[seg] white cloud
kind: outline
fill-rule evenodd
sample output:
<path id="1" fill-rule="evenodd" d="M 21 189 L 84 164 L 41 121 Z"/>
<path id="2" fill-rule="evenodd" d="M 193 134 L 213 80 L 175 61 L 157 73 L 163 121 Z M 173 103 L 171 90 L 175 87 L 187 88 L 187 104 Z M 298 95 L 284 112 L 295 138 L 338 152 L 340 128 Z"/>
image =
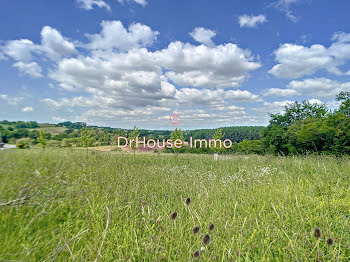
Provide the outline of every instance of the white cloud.
<path id="1" fill-rule="evenodd" d="M 26 74 L 32 77 L 33 78 L 38 78 L 43 77 L 41 73 L 42 71 L 41 67 L 35 62 L 26 63 L 22 62 L 17 62 L 13 64 L 13 67 L 16 67 L 21 73 Z"/>
<path id="2" fill-rule="evenodd" d="M 325 98 L 334 99 L 340 91 L 350 91 L 350 82 L 343 83 L 325 78 L 315 78 L 313 79 L 306 79 L 301 81 L 293 80 L 288 84 L 288 88 L 295 90 L 301 93 L 305 96 L 310 96 L 314 98 Z"/>
<path id="3" fill-rule="evenodd" d="M 311 99 L 307 101 L 312 104 L 317 104 L 321 105 L 324 104 L 321 100 L 317 99 Z"/>
<path id="4" fill-rule="evenodd" d="M 41 45 L 35 44 L 30 40 L 26 39 L 14 40 L 7 41 L 3 46 L 0 46 L 0 51 L 5 55 L 17 61 L 26 62 L 30 62 L 34 60 L 34 56 L 39 55 L 45 54 L 49 58 L 53 60 L 57 60 L 63 57 L 69 56 L 73 53 L 76 52 L 74 44 L 70 42 L 62 36 L 60 32 L 55 29 L 48 26 L 44 26 L 41 31 Z"/>
<path id="5" fill-rule="evenodd" d="M 172 42 L 167 48 L 155 53 L 156 58 L 165 69 L 169 70 L 165 75 L 173 82 L 181 86 L 188 86 L 210 88 L 225 88 L 238 86 L 246 79 L 248 71 L 253 71 L 261 66 L 259 62 L 254 61 L 255 59 L 248 50 L 243 50 L 236 45 L 230 43 L 223 45 L 216 46 L 212 48 L 203 45 L 195 46 L 178 42 Z"/>
<path id="6" fill-rule="evenodd" d="M 183 88 L 176 91 L 174 98 L 175 98 L 174 102 L 180 104 L 188 104 L 200 106 L 210 106 L 221 107 L 226 104 L 226 101 L 235 102 L 235 103 L 240 102 L 240 103 L 245 102 L 257 102 L 262 100 L 258 96 L 253 94 L 248 91 L 236 90 L 231 90 L 225 91 L 221 89 L 217 90 L 202 89 L 188 88 Z M 235 105 L 234 108 L 238 108 Z"/>
<path id="7" fill-rule="evenodd" d="M 119 3 L 124 4 L 126 2 L 134 2 L 143 6 L 143 7 L 147 5 L 147 1 L 145 0 L 118 0 Z"/>
<path id="8" fill-rule="evenodd" d="M 308 97 L 312 97 L 311 100 L 315 101 L 321 99 L 334 99 L 339 92 L 344 91 L 350 91 L 350 82 L 343 83 L 329 79 L 325 78 L 312 78 L 314 79 L 294 80 L 288 84 L 286 89 L 274 88 L 263 90 L 263 96 L 268 97 L 268 96 L 273 97 L 292 97 L 299 96 Z"/>
<path id="9" fill-rule="evenodd" d="M 286 17 L 295 23 L 299 20 L 298 19 L 293 13 L 291 9 L 291 6 L 301 1 L 299 0 L 277 0 L 277 1 L 272 3 L 269 7 L 273 7 L 279 10 L 284 13 L 285 13 Z"/>
<path id="10" fill-rule="evenodd" d="M 311 75 L 322 69 L 326 70 L 331 73 L 338 75 L 348 74 L 340 71 L 339 66 L 343 65 L 350 60 L 350 34 L 338 33 L 332 39 L 336 41 L 328 48 L 322 45 L 316 44 L 309 47 L 306 47 L 299 45 L 287 43 L 280 46 L 275 52 L 275 58 L 278 63 L 269 72 L 277 77 L 290 79 L 297 78 L 307 75 Z"/>
<path id="11" fill-rule="evenodd" d="M 62 57 L 66 57 L 69 56 L 75 52 L 76 52 L 74 44 L 63 38 L 63 37 L 60 32 L 59 32 L 55 29 L 48 26 L 44 26 L 41 32 L 42 41 L 40 50 L 41 49 L 44 53 L 45 52 L 48 57 L 53 60 L 58 60 Z"/>
<path id="12" fill-rule="evenodd" d="M 264 107 L 262 108 L 257 108 L 255 109 L 261 112 L 268 113 L 279 113 L 283 112 L 286 105 L 293 103 L 294 102 L 289 100 L 285 100 L 283 101 L 265 102 L 263 104 Z"/>
<path id="13" fill-rule="evenodd" d="M 95 5 L 100 8 L 106 8 L 107 10 L 111 10 L 110 6 L 104 1 L 102 0 L 76 0 L 79 5 L 80 3 L 80 7 L 87 10 L 92 10 L 94 8 L 94 4 Z"/>
<path id="14" fill-rule="evenodd" d="M 252 28 L 256 27 L 260 24 L 267 22 L 266 16 L 261 14 L 256 16 L 252 15 L 251 16 L 246 14 L 239 16 L 238 21 L 239 21 L 240 27 L 247 27 Z"/>
<path id="15" fill-rule="evenodd" d="M 300 95 L 297 90 L 291 89 L 287 89 L 273 88 L 269 88 L 271 89 L 264 90 L 263 93 L 264 96 L 283 97 L 291 97 Z"/>
<path id="16" fill-rule="evenodd" d="M 6 94 L 0 94 L 0 99 L 1 99 L 6 102 L 10 105 L 15 106 L 19 104 L 23 99 L 23 97 L 10 97 Z"/>
<path id="17" fill-rule="evenodd" d="M 244 110 L 234 110 L 237 103 L 257 102 L 262 100 L 257 96 L 245 90 L 224 90 L 224 88 L 237 87 L 243 82 L 250 72 L 262 66 L 248 50 L 243 50 L 236 45 L 230 43 L 218 46 L 194 45 L 177 41 L 169 44 L 166 48 L 152 52 L 144 47 L 152 43 L 157 34 L 145 25 L 135 24 L 140 29 L 137 33 L 131 26 L 126 30 L 120 21 L 111 21 L 102 23 L 102 32 L 97 35 L 89 35 L 90 41 L 87 46 L 93 50 L 89 55 L 63 59 L 58 64 L 56 70 L 50 72 L 49 77 L 56 81 L 60 87 L 70 91 L 81 91 L 87 95 L 70 98 L 62 98 L 58 100 L 48 98 L 43 100 L 50 107 L 65 110 L 69 108 L 84 108 L 84 113 L 81 117 L 96 121 L 111 121 L 119 115 L 124 123 L 135 123 L 129 121 L 146 121 L 169 114 L 174 111 L 194 106 L 204 111 L 202 116 L 206 114 L 215 115 L 212 111 L 217 107 L 227 107 L 232 113 L 222 114 L 226 119 L 230 118 L 231 114 L 244 115 Z M 126 36 L 119 41 L 120 34 Z M 141 42 L 140 39 L 149 39 Z"/>
<path id="18" fill-rule="evenodd" d="M 31 107 L 24 107 L 20 110 L 23 112 L 31 112 L 35 110 Z"/>
<path id="19" fill-rule="evenodd" d="M 5 45 L 1 46 L 0 47 L 0 51 L 5 55 L 12 58 L 13 59 L 19 61 L 23 61 L 27 62 L 32 60 L 32 52 L 38 51 L 40 49 L 33 42 L 27 39 L 21 39 L 19 40 L 15 40 L 7 41 Z"/>
<path id="20" fill-rule="evenodd" d="M 17 68 L 20 72 L 29 75 L 34 78 L 42 77 L 42 69 L 39 63 L 32 61 L 40 58 L 40 56 L 44 55 L 52 60 L 58 60 L 62 58 L 70 55 L 76 52 L 74 44 L 65 39 L 57 30 L 52 28 L 48 26 L 44 26 L 41 32 L 41 45 L 35 44 L 30 40 L 26 39 L 14 40 L 7 41 L 0 47 L 0 51 L 2 56 L 11 58 L 17 62 L 13 64 L 13 67 Z"/>
<path id="21" fill-rule="evenodd" d="M 67 121 L 67 119 L 57 116 L 54 116 L 50 118 L 57 123 Z"/>
<path id="22" fill-rule="evenodd" d="M 205 119 L 211 123 L 219 122 L 243 119 L 250 122 L 241 104 L 251 102 L 261 102 L 260 97 L 246 90 L 228 90 L 227 88 L 237 87 L 248 77 L 249 73 L 262 66 L 259 61 L 249 50 L 242 49 L 235 44 L 229 43 L 217 46 L 210 44 L 211 36 L 204 37 L 192 32 L 198 40 L 207 44 L 194 45 L 178 41 L 172 42 L 163 49 L 148 49 L 156 40 L 158 32 L 145 25 L 137 23 L 125 28 L 120 21 L 105 21 L 101 23 L 102 29 L 100 33 L 87 35 L 87 43 L 68 40 L 57 30 L 47 26 L 43 28 L 41 33 L 42 39 L 41 44 L 35 44 L 28 40 L 19 40 L 15 43 L 18 47 L 18 53 L 4 53 L 6 57 L 14 59 L 16 68 L 23 73 L 36 77 L 42 77 L 39 61 L 52 64 L 47 77 L 54 81 L 50 86 L 54 88 L 59 87 L 65 89 L 64 95 L 57 98 L 49 97 L 41 100 L 51 111 L 60 112 L 56 117 L 65 119 L 73 117 L 82 121 L 101 121 L 105 124 L 116 119 L 125 125 L 145 123 L 146 120 L 153 124 L 155 120 L 170 114 L 175 111 L 201 110 L 196 119 Z M 85 51 L 79 54 L 73 43 Z M 8 45 L 9 41 L 4 43 L 4 47 Z"/>
<path id="23" fill-rule="evenodd" d="M 206 45 L 210 47 L 216 46 L 215 45 L 215 44 L 212 40 L 213 36 L 214 38 L 216 34 L 216 32 L 202 27 L 196 27 L 190 34 L 190 35 L 194 40 L 198 42 Z"/>
<path id="24" fill-rule="evenodd" d="M 87 35 L 90 41 L 90 43 L 86 45 L 89 49 L 100 49 L 104 50 L 109 49 L 113 49 L 115 48 L 121 51 L 126 51 L 131 49 L 150 46 L 156 41 L 158 33 L 157 31 L 153 31 L 150 27 L 139 23 L 132 24 L 126 29 L 123 25 L 121 21 L 104 21 L 101 23 L 102 29 L 101 34 Z"/>
<path id="25" fill-rule="evenodd" d="M 343 43 L 350 42 L 350 34 L 345 33 L 340 31 L 341 32 L 338 32 L 334 33 L 333 38 L 332 36 L 332 41 L 339 42 L 339 43 Z"/>

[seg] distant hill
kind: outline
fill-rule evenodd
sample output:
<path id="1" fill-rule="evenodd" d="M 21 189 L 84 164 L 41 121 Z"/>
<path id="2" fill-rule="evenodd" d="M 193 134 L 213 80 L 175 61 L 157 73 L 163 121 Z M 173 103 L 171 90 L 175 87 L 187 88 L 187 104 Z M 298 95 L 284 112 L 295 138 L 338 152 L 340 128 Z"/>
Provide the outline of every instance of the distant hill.
<path id="1" fill-rule="evenodd" d="M 83 122 L 72 122 L 68 121 L 56 124 L 44 123 L 38 123 L 34 121 L 10 121 L 4 120 L 0 122 L 1 141 L 5 142 L 9 142 L 12 137 L 12 143 L 17 139 L 24 138 L 37 139 L 41 130 L 46 133 L 46 138 L 50 140 L 62 141 L 63 139 L 74 138 L 78 138 L 81 129 L 88 125 Z M 223 127 L 224 139 L 229 139 L 233 142 L 242 142 L 244 139 L 255 140 L 259 139 L 259 134 L 264 127 L 262 126 L 234 126 L 232 127 Z M 88 126 L 88 128 L 94 131 L 97 140 L 110 140 L 114 137 L 119 136 L 127 136 L 131 129 L 127 129 L 93 126 Z M 195 130 L 184 130 L 184 136 L 187 141 L 191 136 L 195 139 L 210 139 L 215 132 L 216 129 L 197 129 Z M 140 129 L 140 137 L 166 139 L 170 138 L 171 130 L 154 130 Z"/>

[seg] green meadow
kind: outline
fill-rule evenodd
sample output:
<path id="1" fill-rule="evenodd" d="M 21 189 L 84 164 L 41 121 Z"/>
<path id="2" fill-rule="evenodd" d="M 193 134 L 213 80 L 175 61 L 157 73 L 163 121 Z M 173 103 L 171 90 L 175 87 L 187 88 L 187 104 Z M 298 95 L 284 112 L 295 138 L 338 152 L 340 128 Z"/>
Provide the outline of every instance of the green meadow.
<path id="1" fill-rule="evenodd" d="M 68 149 L 50 149 L 6 150 L 0 151 L 0 261 L 226 261 L 350 261 L 350 157 L 314 156 L 283 157 L 248 155 L 220 156 L 216 162 L 211 155 L 138 154 L 91 151 Z"/>

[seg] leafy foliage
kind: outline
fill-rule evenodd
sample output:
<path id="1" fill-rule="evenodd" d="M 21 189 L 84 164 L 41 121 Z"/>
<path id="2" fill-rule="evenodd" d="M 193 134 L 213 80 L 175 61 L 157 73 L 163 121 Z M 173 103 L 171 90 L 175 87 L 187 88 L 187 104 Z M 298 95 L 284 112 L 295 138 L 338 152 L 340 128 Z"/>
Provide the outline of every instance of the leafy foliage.
<path id="1" fill-rule="evenodd" d="M 341 155 L 350 153 L 350 115 L 347 113 L 350 105 L 350 92 L 342 92 L 337 96 L 337 100 L 342 102 L 339 109 L 332 112 L 328 111 L 325 105 L 313 104 L 306 101 L 300 103 L 296 102 L 285 107 L 285 112 L 282 114 L 272 114 L 269 126 L 262 131 L 262 141 L 265 148 L 268 152 L 282 155 L 316 153 Z"/>
<path id="2" fill-rule="evenodd" d="M 181 143 L 183 146 L 184 138 L 184 134 L 182 130 L 177 128 L 171 132 L 171 137 L 172 143 L 175 144 L 176 140 L 179 140 L 183 143 Z M 174 152 L 178 153 L 180 152 L 182 148 L 178 148 L 174 145 L 173 148 L 172 148 Z"/>
<path id="3" fill-rule="evenodd" d="M 136 145 L 136 139 L 138 139 L 140 134 L 140 133 L 137 127 L 135 125 L 133 129 L 129 134 L 129 139 L 130 141 L 133 140 L 131 143 L 131 146 L 133 149 L 135 153 Z"/>
<path id="4" fill-rule="evenodd" d="M 38 141 L 42 148 L 45 148 L 46 146 L 46 141 L 44 131 L 40 131 L 40 135 L 38 139 Z"/>

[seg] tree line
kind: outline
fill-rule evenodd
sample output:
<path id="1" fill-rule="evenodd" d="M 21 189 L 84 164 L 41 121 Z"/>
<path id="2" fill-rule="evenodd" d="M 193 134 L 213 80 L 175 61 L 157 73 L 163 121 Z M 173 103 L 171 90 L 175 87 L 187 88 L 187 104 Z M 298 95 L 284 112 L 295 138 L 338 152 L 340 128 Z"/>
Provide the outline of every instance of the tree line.
<path id="1" fill-rule="evenodd" d="M 215 129 L 186 130 L 176 129 L 172 131 L 166 130 L 146 130 L 135 127 L 131 130 L 115 128 L 88 126 L 83 122 L 63 122 L 56 125 L 56 127 L 66 127 L 65 131 L 55 135 L 36 130 L 40 126 L 37 122 L 11 121 L 0 121 L 1 141 L 15 143 L 18 139 L 27 138 L 26 142 L 22 142 L 21 147 L 26 147 L 25 143 L 30 144 L 46 144 L 43 146 L 59 146 L 63 147 L 78 146 L 88 147 L 93 146 L 116 145 L 118 136 L 131 138 L 146 137 L 146 140 L 153 139 L 172 139 L 177 138 L 183 141 L 189 141 L 190 136 L 194 139 L 220 139 L 224 140 L 228 139 L 233 142 L 232 147 L 228 149 L 192 148 L 185 146 L 179 149 L 165 149 L 164 152 L 187 153 L 202 153 L 206 154 L 215 152 L 223 154 L 235 153 L 288 155 L 303 154 L 333 154 L 337 155 L 350 154 L 350 92 L 341 92 L 336 96 L 339 106 L 334 110 L 329 110 L 326 104 L 311 103 L 307 101 L 295 102 L 287 105 L 282 113 L 271 114 L 268 127 L 256 126 L 226 127 Z"/>
<path id="2" fill-rule="evenodd" d="M 335 99 L 339 102 L 339 107 L 333 111 L 329 110 L 325 104 L 313 104 L 307 101 L 293 103 L 286 106 L 283 113 L 271 114 L 269 125 L 261 132 L 261 140 L 266 152 L 278 155 L 309 154 L 307 153 L 330 154 L 340 155 L 345 154 L 350 154 L 350 92 L 340 92 Z"/>

